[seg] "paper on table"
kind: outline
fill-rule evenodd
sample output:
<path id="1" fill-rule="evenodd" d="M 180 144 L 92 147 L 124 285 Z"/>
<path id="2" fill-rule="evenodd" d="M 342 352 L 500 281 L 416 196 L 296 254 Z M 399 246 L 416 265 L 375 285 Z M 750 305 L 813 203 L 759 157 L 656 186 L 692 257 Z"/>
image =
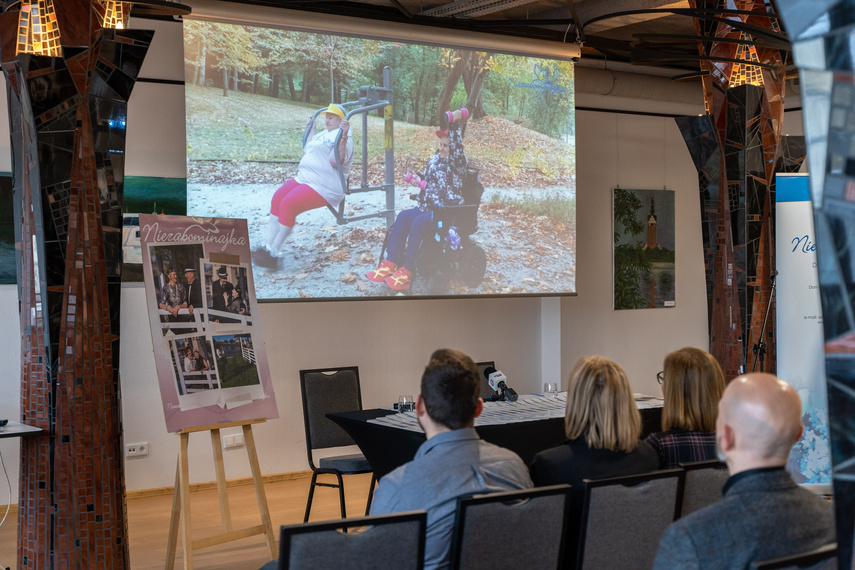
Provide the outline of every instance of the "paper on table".
<path id="1" fill-rule="evenodd" d="M 484 402 L 482 413 L 475 420 L 475 426 L 516 423 L 541 420 L 551 418 L 559 418 L 564 416 L 567 398 L 567 392 L 560 392 L 554 397 L 546 396 L 539 394 L 521 395 L 516 402 Z M 369 420 L 367 422 L 418 432 L 423 432 L 417 421 L 414 412 L 392 414 Z M 645 400 L 636 398 L 637 408 L 642 409 L 661 407 L 662 399 L 638 394 Z"/>

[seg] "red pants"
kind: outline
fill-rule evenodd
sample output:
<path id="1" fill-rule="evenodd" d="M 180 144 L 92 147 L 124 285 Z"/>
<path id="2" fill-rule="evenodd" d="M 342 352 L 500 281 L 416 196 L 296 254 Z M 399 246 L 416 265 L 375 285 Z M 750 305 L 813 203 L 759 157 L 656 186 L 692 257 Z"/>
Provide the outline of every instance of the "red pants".
<path id="1" fill-rule="evenodd" d="M 294 226 L 297 215 L 309 210 L 323 207 L 327 204 L 326 200 L 309 186 L 298 182 L 293 178 L 286 181 L 274 194 L 271 201 L 270 214 L 275 215 L 281 224 L 290 227 Z"/>

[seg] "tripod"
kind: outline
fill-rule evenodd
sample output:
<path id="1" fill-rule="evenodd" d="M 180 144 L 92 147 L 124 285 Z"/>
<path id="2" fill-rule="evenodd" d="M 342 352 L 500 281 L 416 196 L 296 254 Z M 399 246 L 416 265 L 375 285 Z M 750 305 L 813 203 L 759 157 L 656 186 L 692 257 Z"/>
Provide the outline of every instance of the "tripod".
<path id="1" fill-rule="evenodd" d="M 763 324 L 760 333 L 758 341 L 753 347 L 753 352 L 756 357 L 752 367 L 752 372 L 756 371 L 758 360 L 761 364 L 761 371 L 765 371 L 765 357 L 767 349 L 767 344 L 765 340 L 765 335 L 772 302 L 775 297 L 777 270 L 774 270 L 770 276 L 772 286 L 766 310 Z"/>

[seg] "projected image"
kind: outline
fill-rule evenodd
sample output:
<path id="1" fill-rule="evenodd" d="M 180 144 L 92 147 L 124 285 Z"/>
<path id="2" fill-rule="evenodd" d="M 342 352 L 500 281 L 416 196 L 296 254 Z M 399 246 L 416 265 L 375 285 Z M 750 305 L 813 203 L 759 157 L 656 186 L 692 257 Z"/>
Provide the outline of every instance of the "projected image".
<path id="1" fill-rule="evenodd" d="M 416 296 L 558 294 L 575 293 L 576 221 L 573 66 L 570 62 L 441 47 L 195 21 L 184 22 L 187 132 L 187 215 L 248 219 L 255 287 L 258 299 L 305 299 Z"/>

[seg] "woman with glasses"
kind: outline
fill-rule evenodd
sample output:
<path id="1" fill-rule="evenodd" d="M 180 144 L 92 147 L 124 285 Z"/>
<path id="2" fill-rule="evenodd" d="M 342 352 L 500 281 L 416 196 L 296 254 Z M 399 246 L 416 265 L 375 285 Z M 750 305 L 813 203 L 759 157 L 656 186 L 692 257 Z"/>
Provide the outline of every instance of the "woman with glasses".
<path id="1" fill-rule="evenodd" d="M 721 367 L 712 355 L 700 349 L 688 347 L 673 352 L 665 357 L 664 370 L 656 376 L 663 387 L 664 401 L 662 416 L 662 432 L 650 434 L 645 440 L 657 451 L 661 468 L 677 467 L 681 463 L 716 459 L 715 428 L 718 404 L 725 387 L 725 380 Z"/>

